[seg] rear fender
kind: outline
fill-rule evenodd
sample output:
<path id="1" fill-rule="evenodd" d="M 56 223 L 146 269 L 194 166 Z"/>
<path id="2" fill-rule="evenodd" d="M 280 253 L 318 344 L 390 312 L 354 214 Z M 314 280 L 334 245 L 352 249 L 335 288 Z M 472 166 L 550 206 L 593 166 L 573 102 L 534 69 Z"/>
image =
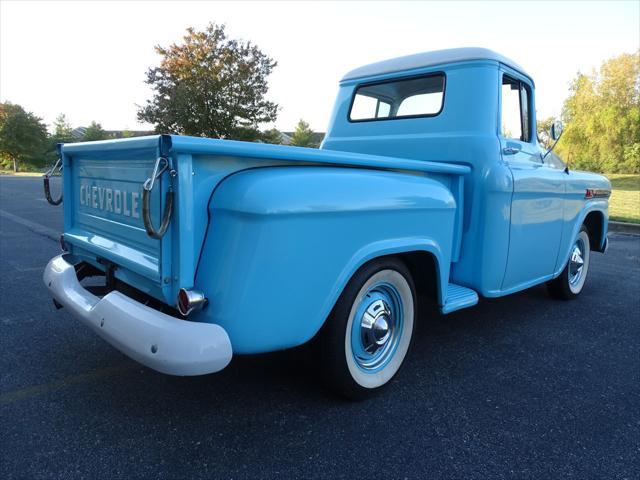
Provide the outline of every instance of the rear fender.
<path id="1" fill-rule="evenodd" d="M 231 176 L 219 185 L 209 205 L 211 217 L 195 284 L 205 292 L 210 305 L 196 316 L 197 320 L 219 324 L 228 332 L 235 353 L 256 353 L 293 347 L 311 339 L 321 327 L 348 281 L 363 264 L 377 257 L 421 250 L 434 256 L 436 263 L 439 301 L 444 301 L 441 285 L 447 285 L 453 238 L 456 204 L 453 195 L 442 183 L 424 176 L 372 170 L 309 166 L 305 167 L 269 167 L 240 172 Z"/>

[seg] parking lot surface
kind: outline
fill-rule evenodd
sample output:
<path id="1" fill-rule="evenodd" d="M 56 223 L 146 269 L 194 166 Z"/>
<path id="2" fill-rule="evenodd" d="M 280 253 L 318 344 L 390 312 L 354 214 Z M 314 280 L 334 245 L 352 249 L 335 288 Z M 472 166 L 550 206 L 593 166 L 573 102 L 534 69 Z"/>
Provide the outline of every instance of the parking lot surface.
<path id="1" fill-rule="evenodd" d="M 483 300 L 475 307 L 442 317 L 430 308 L 421 312 L 415 346 L 397 380 L 377 398 L 361 403 L 346 402 L 326 391 L 316 378 L 313 353 L 303 350 L 237 358 L 220 374 L 189 378 L 168 377 L 140 366 L 115 350 L 62 310 L 56 311 L 40 278 L 46 262 L 60 251 L 56 238 L 62 227 L 62 207 L 51 207 L 42 199 L 40 178 L 0 177 L 0 478 L 391 478 L 638 478 L 640 470 L 640 237 L 612 234 L 607 255 L 594 254 L 587 284 L 578 301 L 566 302 L 550 300 L 543 285 L 503 299 Z"/>

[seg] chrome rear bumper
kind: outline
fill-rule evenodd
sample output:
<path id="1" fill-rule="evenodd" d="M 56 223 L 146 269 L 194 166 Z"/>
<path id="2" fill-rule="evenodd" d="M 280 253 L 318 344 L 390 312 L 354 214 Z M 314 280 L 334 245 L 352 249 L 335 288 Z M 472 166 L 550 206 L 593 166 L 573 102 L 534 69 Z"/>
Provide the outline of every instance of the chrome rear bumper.
<path id="1" fill-rule="evenodd" d="M 116 291 L 111 292 L 100 299 L 87 290 L 79 283 L 74 266 L 66 260 L 64 254 L 50 260 L 44 272 L 43 281 L 57 302 L 68 309 L 76 318 L 93 329 L 98 335 L 129 357 L 155 370 L 168 374 L 185 376 L 206 374 L 221 370 L 228 365 L 232 356 L 232 347 L 226 331 L 220 325 L 193 322 L 172 317 L 144 305 Z"/>

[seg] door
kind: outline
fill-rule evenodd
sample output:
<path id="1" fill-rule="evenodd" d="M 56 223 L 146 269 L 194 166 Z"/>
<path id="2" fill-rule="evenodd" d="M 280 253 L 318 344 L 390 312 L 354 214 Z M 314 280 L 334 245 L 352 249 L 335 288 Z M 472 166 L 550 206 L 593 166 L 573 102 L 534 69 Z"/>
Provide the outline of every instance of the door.
<path id="1" fill-rule="evenodd" d="M 517 290 L 547 279 L 554 271 L 561 237 L 565 188 L 565 175 L 563 171 L 543 162 L 541 151 L 535 133 L 535 116 L 533 106 L 532 88 L 525 78 L 514 75 L 503 74 L 502 78 L 500 143 L 502 150 L 502 157 L 512 172 L 514 188 L 512 197 L 509 248 L 507 264 L 502 286 L 502 291 Z"/>

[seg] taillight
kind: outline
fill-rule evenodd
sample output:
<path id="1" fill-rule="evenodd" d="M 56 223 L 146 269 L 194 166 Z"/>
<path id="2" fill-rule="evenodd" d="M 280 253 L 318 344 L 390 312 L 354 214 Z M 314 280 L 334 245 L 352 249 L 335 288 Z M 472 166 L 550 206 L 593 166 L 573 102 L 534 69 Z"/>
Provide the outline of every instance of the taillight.
<path id="1" fill-rule="evenodd" d="M 189 289 L 181 288 L 178 294 L 177 303 L 177 307 L 180 313 L 185 317 L 195 310 L 199 310 L 207 304 L 207 300 L 203 292 L 193 289 Z"/>

